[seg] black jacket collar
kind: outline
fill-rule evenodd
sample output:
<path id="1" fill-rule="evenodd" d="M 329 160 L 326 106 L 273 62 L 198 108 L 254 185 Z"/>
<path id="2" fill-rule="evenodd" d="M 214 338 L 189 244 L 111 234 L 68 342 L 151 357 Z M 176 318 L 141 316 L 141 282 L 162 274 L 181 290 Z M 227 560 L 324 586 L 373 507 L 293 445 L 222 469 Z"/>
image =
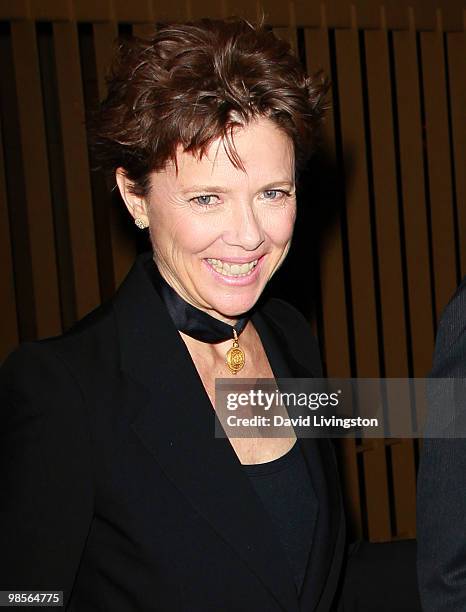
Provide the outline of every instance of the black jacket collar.
<path id="1" fill-rule="evenodd" d="M 232 447 L 227 439 L 215 438 L 214 432 L 215 416 L 210 401 L 185 345 L 142 265 L 152 254 L 144 253 L 138 257 L 132 269 L 121 285 L 113 301 L 119 336 L 121 368 L 138 386 L 138 405 L 131 425 L 143 443 L 176 485 L 219 534 L 262 581 L 286 612 L 302 610 L 326 610 L 325 603 L 335 589 L 343 543 L 343 524 L 335 464 L 328 441 L 300 440 L 312 477 L 319 503 L 319 513 L 308 572 L 301 597 L 298 602 L 292 575 L 277 545 L 272 526 L 260 505 Z M 310 370 L 298 346 L 288 346 L 287 332 L 274 316 L 271 304 L 257 308 L 252 320 L 260 336 L 275 377 L 310 377 L 317 373 Z"/>

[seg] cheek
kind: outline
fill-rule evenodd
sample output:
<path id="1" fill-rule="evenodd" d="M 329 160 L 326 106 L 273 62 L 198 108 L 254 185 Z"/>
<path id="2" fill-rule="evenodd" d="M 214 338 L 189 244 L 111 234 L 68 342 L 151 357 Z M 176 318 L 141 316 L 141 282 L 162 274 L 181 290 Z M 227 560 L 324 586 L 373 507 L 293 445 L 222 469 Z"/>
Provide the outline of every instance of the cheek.
<path id="1" fill-rule="evenodd" d="M 164 214 L 154 215 L 151 225 L 154 246 L 165 252 L 186 251 L 191 253 L 195 253 L 201 251 L 212 242 L 216 234 L 216 224 L 211 222 L 207 218 L 208 215 L 193 215 L 190 209 L 171 211 L 173 214 Z"/>
<path id="2" fill-rule="evenodd" d="M 278 246 L 284 246 L 289 242 L 292 236 L 296 217 L 296 209 L 295 205 L 291 205 L 277 211 L 275 210 L 263 217 L 263 228 L 272 242 Z"/>
<path id="3" fill-rule="evenodd" d="M 194 253 L 198 253 L 206 249 L 222 235 L 225 227 L 225 222 L 222 215 L 218 215 L 206 213 L 193 213 L 183 222 L 178 223 L 176 239 L 183 249 Z"/>

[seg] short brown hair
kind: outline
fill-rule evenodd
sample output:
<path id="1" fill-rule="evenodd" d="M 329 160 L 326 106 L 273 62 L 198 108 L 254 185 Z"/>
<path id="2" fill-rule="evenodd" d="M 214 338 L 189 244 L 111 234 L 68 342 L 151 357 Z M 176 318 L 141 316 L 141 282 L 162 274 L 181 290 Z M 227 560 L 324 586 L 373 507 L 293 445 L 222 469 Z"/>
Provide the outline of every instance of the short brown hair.
<path id="1" fill-rule="evenodd" d="M 294 145 L 297 170 L 301 169 L 310 155 L 323 110 L 323 100 L 327 85 L 323 77 L 309 78 L 287 42 L 279 39 L 262 24 L 253 25 L 239 17 L 225 20 L 203 19 L 197 22 L 168 24 L 161 27 L 150 40 L 134 38 L 122 41 L 108 79 L 108 94 L 93 119 L 91 133 L 93 148 L 99 167 L 110 172 L 122 167 L 133 184 L 135 193 L 145 195 L 149 188 L 149 173 L 161 169 L 170 161 L 176 163 L 177 145 L 182 145 L 184 150 L 202 157 L 211 142 L 219 137 L 224 138 L 228 155 L 236 167 L 242 167 L 231 138 L 233 130 L 258 117 L 268 117 L 290 137 Z"/>

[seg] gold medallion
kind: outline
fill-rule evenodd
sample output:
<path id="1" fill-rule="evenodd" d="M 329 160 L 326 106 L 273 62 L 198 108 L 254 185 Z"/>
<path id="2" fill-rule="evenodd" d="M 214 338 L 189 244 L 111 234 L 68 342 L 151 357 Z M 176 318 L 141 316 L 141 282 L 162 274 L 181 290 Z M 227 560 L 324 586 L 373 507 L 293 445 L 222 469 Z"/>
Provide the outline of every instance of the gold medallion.
<path id="1" fill-rule="evenodd" d="M 232 374 L 235 374 L 243 368 L 245 363 L 245 353 L 239 346 L 237 334 L 235 329 L 233 328 L 234 339 L 232 347 L 228 351 L 226 355 L 226 362 Z"/>

